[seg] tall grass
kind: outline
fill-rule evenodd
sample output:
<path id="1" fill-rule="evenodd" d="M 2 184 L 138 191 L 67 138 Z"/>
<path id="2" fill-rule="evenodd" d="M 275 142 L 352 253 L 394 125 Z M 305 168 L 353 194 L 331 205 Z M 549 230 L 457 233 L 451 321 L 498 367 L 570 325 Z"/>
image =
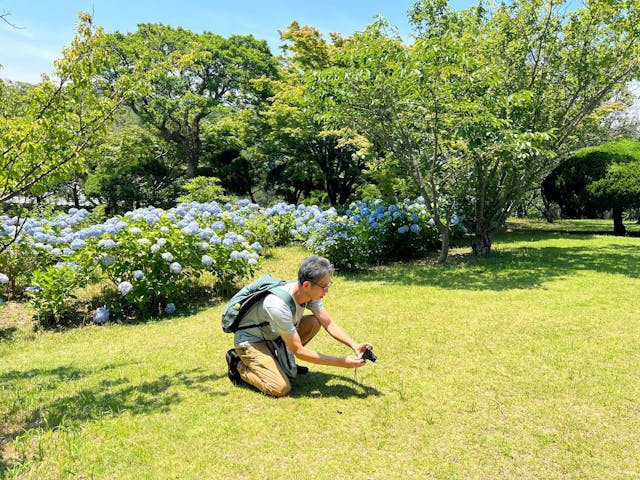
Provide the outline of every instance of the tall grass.
<path id="1" fill-rule="evenodd" d="M 324 304 L 331 314 L 357 340 L 373 342 L 379 361 L 355 371 L 310 365 L 312 372 L 295 380 L 291 396 L 274 400 L 249 388 L 233 387 L 226 377 L 224 354 L 233 340 L 221 332 L 218 320 L 222 305 L 188 316 L 131 326 L 90 327 L 0 341 L 0 478 L 57 478 L 146 479 L 172 478 L 323 479 L 395 479 L 598 478 L 631 479 L 640 477 L 640 307 L 636 296 L 640 286 L 640 239 L 536 232 L 520 228 L 497 239 L 491 259 L 476 259 L 456 250 L 444 269 L 428 262 L 384 266 L 355 274 L 338 274 Z M 292 279 L 304 251 L 281 248 L 263 269 Z M 340 355 L 349 353 L 321 332 L 310 345 L 325 353 Z"/>

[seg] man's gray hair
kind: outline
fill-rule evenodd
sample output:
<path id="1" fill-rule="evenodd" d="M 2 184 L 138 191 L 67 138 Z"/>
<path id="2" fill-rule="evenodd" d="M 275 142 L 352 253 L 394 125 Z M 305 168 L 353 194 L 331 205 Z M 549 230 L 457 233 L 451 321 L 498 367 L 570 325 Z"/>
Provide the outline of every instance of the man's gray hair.
<path id="1" fill-rule="evenodd" d="M 317 256 L 309 256 L 302 261 L 298 273 L 298 280 L 301 285 L 305 281 L 316 282 L 325 276 L 333 273 L 333 268 L 329 260 L 323 257 Z"/>

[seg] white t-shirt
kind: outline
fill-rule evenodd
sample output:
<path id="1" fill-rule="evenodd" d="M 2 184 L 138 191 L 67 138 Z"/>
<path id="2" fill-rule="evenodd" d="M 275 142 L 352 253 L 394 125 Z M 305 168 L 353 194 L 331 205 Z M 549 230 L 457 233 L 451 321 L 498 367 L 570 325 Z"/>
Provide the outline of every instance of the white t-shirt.
<path id="1" fill-rule="evenodd" d="M 296 313 L 292 315 L 288 304 L 275 294 L 269 294 L 260 300 L 247 312 L 239 324 L 240 328 L 246 325 L 257 325 L 268 321 L 268 325 L 240 330 L 235 333 L 234 341 L 235 347 L 240 347 L 269 340 L 274 340 L 283 334 L 291 334 L 296 331 L 296 327 L 307 309 L 315 313 L 323 310 L 322 300 L 309 301 L 304 305 L 296 305 Z M 292 295 L 298 281 L 291 281 L 279 287 Z"/>

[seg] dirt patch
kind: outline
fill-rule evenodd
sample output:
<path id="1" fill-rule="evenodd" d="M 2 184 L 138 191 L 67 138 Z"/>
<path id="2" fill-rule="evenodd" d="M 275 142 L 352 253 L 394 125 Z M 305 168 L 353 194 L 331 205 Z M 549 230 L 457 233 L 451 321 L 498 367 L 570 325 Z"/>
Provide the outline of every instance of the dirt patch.
<path id="1" fill-rule="evenodd" d="M 7 301 L 0 308 L 0 340 L 9 336 L 11 336 L 11 332 L 22 331 L 32 331 L 34 322 L 32 321 L 34 311 L 28 304 L 23 302 Z"/>

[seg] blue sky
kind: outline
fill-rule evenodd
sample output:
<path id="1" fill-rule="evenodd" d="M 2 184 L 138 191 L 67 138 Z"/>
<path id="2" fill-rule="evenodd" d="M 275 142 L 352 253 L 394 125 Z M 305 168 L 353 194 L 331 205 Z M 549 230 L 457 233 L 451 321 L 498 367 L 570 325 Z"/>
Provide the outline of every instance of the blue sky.
<path id="1" fill-rule="evenodd" d="M 178 2 L 169 0 L 0 0 L 0 13 L 10 13 L 7 19 L 20 28 L 14 29 L 0 22 L 0 78 L 37 83 L 42 73 L 51 73 L 54 59 L 59 58 L 62 48 L 70 43 L 79 11 L 93 12 L 95 23 L 102 26 L 107 32 L 119 31 L 124 32 L 134 31 L 138 23 L 157 22 L 187 28 L 195 32 L 209 31 L 225 36 L 233 34 L 250 34 L 268 41 L 274 54 L 278 54 L 279 39 L 278 30 L 284 29 L 293 20 L 316 27 L 323 32 L 339 32 L 346 36 L 363 29 L 373 21 L 375 15 L 380 14 L 400 29 L 401 34 L 406 37 L 410 32 L 406 12 L 414 0 L 185 0 Z M 453 8 L 465 8 L 475 3 L 471 0 L 451 0 Z"/>

